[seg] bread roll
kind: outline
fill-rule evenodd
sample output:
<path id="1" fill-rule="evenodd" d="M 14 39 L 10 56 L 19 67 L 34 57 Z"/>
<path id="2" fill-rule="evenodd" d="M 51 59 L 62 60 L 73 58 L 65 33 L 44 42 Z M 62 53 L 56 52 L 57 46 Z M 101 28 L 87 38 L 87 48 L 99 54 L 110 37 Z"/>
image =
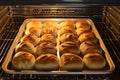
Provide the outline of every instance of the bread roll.
<path id="1" fill-rule="evenodd" d="M 55 45 L 53 43 L 49 42 L 43 42 L 39 44 L 36 48 L 36 53 L 34 53 L 38 56 L 42 54 L 43 53 L 51 53 L 56 55 L 57 54 L 57 50 Z"/>
<path id="2" fill-rule="evenodd" d="M 98 40 L 93 32 L 86 32 L 82 34 L 81 34 L 78 39 L 80 42 L 81 43 L 87 40 L 92 40 L 96 42 L 98 41 L 96 40 Z"/>
<path id="3" fill-rule="evenodd" d="M 106 66 L 106 62 L 105 58 L 101 55 L 97 53 L 92 54 L 90 53 L 88 54 L 86 54 L 83 58 L 83 62 L 84 62 L 86 67 L 89 69 L 102 69 Z"/>
<path id="4" fill-rule="evenodd" d="M 48 54 L 50 53 L 46 54 L 43 54 L 38 57 L 37 58 L 35 62 L 35 69 L 40 70 L 46 71 L 44 70 L 51 70 L 49 71 L 54 70 L 58 70 L 59 66 L 59 61 L 56 55 L 52 54 Z"/>
<path id="5" fill-rule="evenodd" d="M 35 51 L 35 48 L 33 44 L 27 41 L 20 43 L 18 43 L 15 49 L 15 52 L 23 51 L 31 53 L 34 55 Z"/>
<path id="6" fill-rule="evenodd" d="M 51 34 L 55 36 L 56 38 L 57 36 L 57 28 L 53 27 L 45 27 L 47 28 L 43 28 L 41 31 L 41 36 L 45 34 Z"/>
<path id="7" fill-rule="evenodd" d="M 41 31 L 39 28 L 35 27 L 31 27 L 27 29 L 26 28 L 25 33 L 26 35 L 32 33 L 36 35 L 38 37 L 40 37 Z"/>
<path id="8" fill-rule="evenodd" d="M 84 54 L 91 52 L 89 53 L 93 53 L 97 52 L 101 54 L 103 53 L 103 51 L 100 46 L 100 45 L 92 41 L 86 41 L 80 44 L 80 50 L 82 54 L 82 55 L 86 55 Z"/>
<path id="9" fill-rule="evenodd" d="M 59 25 L 59 27 L 60 29 L 65 26 L 68 26 L 74 29 L 75 29 L 74 22 L 70 20 L 66 20 L 62 21 Z"/>
<path id="10" fill-rule="evenodd" d="M 36 28 L 41 28 L 42 26 L 41 22 L 38 20 L 31 20 L 28 24 L 27 22 L 26 29 L 28 29 L 33 27 Z"/>
<path id="11" fill-rule="evenodd" d="M 21 52 L 17 52 L 13 57 L 12 62 L 13 69 L 14 68 L 18 70 L 32 69 L 33 69 L 35 62 L 35 58 L 31 53 L 27 52 L 19 51 Z"/>
<path id="12" fill-rule="evenodd" d="M 79 55 L 80 53 L 80 52 L 78 44 L 74 43 L 76 42 L 67 41 L 65 42 L 63 42 L 60 46 L 60 53 L 61 55 L 65 53 L 71 53 Z"/>
<path id="13" fill-rule="evenodd" d="M 60 35 L 61 35 L 65 33 L 72 33 L 76 34 L 75 29 L 74 29 L 69 26 L 65 26 L 61 28 L 60 31 Z"/>
<path id="14" fill-rule="evenodd" d="M 41 38 L 40 44 L 42 42 L 52 42 L 55 46 L 57 44 L 56 37 L 54 35 L 50 34 L 44 34 Z"/>
<path id="15" fill-rule="evenodd" d="M 88 20 L 81 20 L 77 21 L 75 25 L 77 29 L 79 28 L 83 28 L 90 29 L 90 24 L 86 21 Z"/>
<path id="16" fill-rule="evenodd" d="M 62 43 L 66 41 L 72 41 L 78 44 L 79 43 L 78 38 L 78 36 L 72 33 L 64 33 L 64 34 L 60 36 L 60 42 Z"/>
<path id="17" fill-rule="evenodd" d="M 78 70 L 82 70 L 84 66 L 84 64 L 81 57 L 77 55 L 70 53 L 66 53 L 62 55 L 60 59 L 60 70 L 69 70 L 67 71 L 72 70 L 76 70 L 74 71 Z"/>
<path id="18" fill-rule="evenodd" d="M 21 39 L 20 41 L 22 42 L 29 41 L 30 42 L 35 46 L 40 42 L 40 38 L 39 38 L 35 35 L 31 33 L 31 34 L 24 35 Z"/>
<path id="19" fill-rule="evenodd" d="M 90 32 L 91 31 L 87 28 L 78 28 L 76 31 L 78 36 L 82 35 L 81 34 L 86 32 Z"/>
<path id="20" fill-rule="evenodd" d="M 51 21 L 53 20 L 49 21 L 45 21 L 43 24 L 43 27 L 41 28 L 45 28 L 52 27 L 57 28 L 58 24 L 56 21 Z"/>

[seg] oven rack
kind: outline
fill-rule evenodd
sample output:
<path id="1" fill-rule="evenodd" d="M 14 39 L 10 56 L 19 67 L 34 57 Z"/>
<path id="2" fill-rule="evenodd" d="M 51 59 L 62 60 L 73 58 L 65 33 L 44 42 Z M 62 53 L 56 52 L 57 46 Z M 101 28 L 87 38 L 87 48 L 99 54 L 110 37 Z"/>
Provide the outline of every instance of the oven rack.
<path id="1" fill-rule="evenodd" d="M 50 80 L 48 79 L 54 80 L 58 79 L 59 80 L 69 80 L 67 79 L 74 80 L 78 80 L 80 79 L 85 80 L 89 80 L 87 79 L 92 80 L 113 80 L 114 77 L 117 77 L 112 75 L 116 74 L 116 75 L 120 73 L 120 72 L 117 72 L 117 70 L 111 74 L 109 75 L 96 75 L 98 74 L 94 75 L 39 75 L 31 74 L 27 75 L 13 74 L 8 74 L 4 72 L 1 68 L 0 66 L 0 78 L 0 79 L 11 80 L 11 79 L 14 80 L 19 79 L 19 80 L 23 79 L 21 80 L 35 79 Z M 1 67 L 2 65 L 2 64 L 7 53 L 7 52 L 9 49 L 18 31 L 20 26 L 22 23 L 17 22 L 15 23 L 11 23 L 11 25 L 10 26 L 6 26 L 6 27 L 3 33 L 2 40 L 0 40 L 0 52 L 1 50 L 0 55 L 0 65 Z M 110 38 L 113 37 L 109 34 L 108 33 L 107 27 L 106 29 L 105 26 L 103 23 L 95 23 L 95 25 L 96 25 L 99 32 L 102 37 L 103 41 L 105 42 L 106 46 L 108 49 L 109 51 L 110 49 L 110 53 L 112 53 L 111 57 L 112 55 L 114 58 L 113 53 L 114 53 L 120 49 L 113 48 L 108 46 L 115 46 L 114 42 L 115 41 Z M 116 63 L 116 60 L 115 61 Z"/>

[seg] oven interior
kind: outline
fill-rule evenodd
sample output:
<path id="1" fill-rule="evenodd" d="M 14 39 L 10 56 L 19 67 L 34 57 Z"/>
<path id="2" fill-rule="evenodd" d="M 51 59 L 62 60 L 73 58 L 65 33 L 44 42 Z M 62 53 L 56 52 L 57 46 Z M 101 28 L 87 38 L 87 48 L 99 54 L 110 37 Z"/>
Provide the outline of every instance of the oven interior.
<path id="1" fill-rule="evenodd" d="M 13 6 L 0 6 L 0 80 L 11 80 L 19 79 L 21 80 L 26 79 L 24 80 L 32 79 L 30 80 L 35 79 L 47 80 L 51 79 L 54 80 L 58 79 L 63 80 L 63 79 L 68 80 L 68 79 L 73 80 L 77 80 L 81 79 L 86 80 L 115 80 L 119 78 L 120 70 L 120 6 L 103 6 L 87 5 L 75 6 L 63 5 L 65 6 L 54 5 L 48 6 L 50 5 L 40 6 L 30 6 L 24 5 L 26 6 L 20 6 L 17 5 Z M 3 71 L 1 67 L 5 57 L 13 41 L 16 36 L 21 25 L 24 20 L 28 18 L 68 18 L 68 19 L 72 17 L 73 18 L 88 18 L 92 19 L 95 24 L 95 25 L 107 48 L 109 52 L 111 57 L 115 64 L 115 69 L 113 73 L 105 75 L 85 75 L 87 74 L 81 75 L 41 75 L 29 74 L 25 75 L 19 74 L 8 74 Z"/>

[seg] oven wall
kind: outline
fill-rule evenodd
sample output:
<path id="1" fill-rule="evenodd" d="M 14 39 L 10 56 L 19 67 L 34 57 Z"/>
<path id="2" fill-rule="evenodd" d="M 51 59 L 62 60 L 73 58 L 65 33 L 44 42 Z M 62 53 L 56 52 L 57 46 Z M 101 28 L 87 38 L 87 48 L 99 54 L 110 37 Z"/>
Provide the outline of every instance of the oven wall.
<path id="1" fill-rule="evenodd" d="M 10 25 L 13 21 L 11 17 L 11 10 L 9 6 L 0 6 L 0 40 L 2 40 L 4 33 L 6 28 L 10 26 Z"/>
<path id="2" fill-rule="evenodd" d="M 105 7 L 104 9 L 103 18 L 104 16 L 103 21 L 104 23 L 105 21 L 106 26 L 112 30 L 113 34 L 116 38 L 116 39 L 120 40 L 120 6 L 107 6 L 109 7 Z"/>
<path id="3" fill-rule="evenodd" d="M 115 72 L 120 72 L 120 64 L 119 66 L 120 62 L 120 6 L 107 6 L 106 8 L 105 6 L 103 13 L 104 11 L 103 16 L 103 22 L 105 23 L 106 29 L 105 27 L 107 34 L 108 38 L 106 40 L 107 42 L 108 40 L 111 45 L 108 46 L 109 49 L 111 46 L 111 50 L 109 50 L 111 53 L 112 58 L 116 66 L 117 71 Z"/>

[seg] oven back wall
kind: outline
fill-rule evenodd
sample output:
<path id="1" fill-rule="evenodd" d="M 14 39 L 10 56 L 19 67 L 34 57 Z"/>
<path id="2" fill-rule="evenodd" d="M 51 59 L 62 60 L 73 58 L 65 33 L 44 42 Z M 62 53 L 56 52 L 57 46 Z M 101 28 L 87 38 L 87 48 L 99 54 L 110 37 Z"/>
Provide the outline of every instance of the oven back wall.
<path id="1" fill-rule="evenodd" d="M 101 21 L 103 8 L 102 6 L 89 6 L 83 5 L 79 7 L 80 6 L 54 6 L 50 5 L 52 6 L 12 6 L 12 14 L 15 22 L 16 20 L 18 21 L 22 21 L 27 18 L 34 18 L 32 17 L 39 18 L 72 18 L 70 17 L 75 18 L 90 18 L 96 21 Z"/>

